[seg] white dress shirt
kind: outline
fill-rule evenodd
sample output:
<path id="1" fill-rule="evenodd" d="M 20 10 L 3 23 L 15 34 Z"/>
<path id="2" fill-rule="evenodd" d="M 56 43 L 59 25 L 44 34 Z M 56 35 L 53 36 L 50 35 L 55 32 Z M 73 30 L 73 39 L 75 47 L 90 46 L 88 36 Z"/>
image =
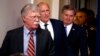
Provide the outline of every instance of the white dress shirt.
<path id="1" fill-rule="evenodd" d="M 68 36 L 71 30 L 73 24 L 68 24 L 70 25 L 65 25 L 63 26 L 67 28 L 66 29 L 67 34 L 66 35 Z"/>
<path id="2" fill-rule="evenodd" d="M 24 34 L 23 32 L 24 38 L 24 42 L 23 40 L 24 46 L 23 44 L 24 51 L 24 55 L 27 56 L 27 52 L 29 39 L 30 36 L 29 31 L 24 25 Z M 34 32 L 33 36 L 35 49 L 35 56 L 36 54 L 36 31 L 36 30 L 32 32 Z"/>
<path id="3" fill-rule="evenodd" d="M 46 24 L 48 24 L 47 27 L 47 28 L 50 33 L 53 40 L 54 40 L 54 34 L 53 27 L 50 21 L 49 20 Z M 44 29 L 45 29 L 45 25 L 44 27 L 45 23 L 44 23 L 41 21 L 39 23 L 41 28 Z"/>

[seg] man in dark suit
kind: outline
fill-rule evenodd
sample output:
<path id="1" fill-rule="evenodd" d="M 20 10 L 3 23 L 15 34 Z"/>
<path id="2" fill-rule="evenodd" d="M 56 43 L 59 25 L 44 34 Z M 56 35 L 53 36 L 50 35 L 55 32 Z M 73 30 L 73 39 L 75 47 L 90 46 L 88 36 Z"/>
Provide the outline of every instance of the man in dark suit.
<path id="1" fill-rule="evenodd" d="M 38 24 L 40 15 L 39 14 L 36 8 L 37 7 L 32 4 L 28 4 L 24 6 L 21 11 L 22 21 L 23 19 L 24 26 L 10 31 L 8 31 L 3 43 L 0 53 L 0 56 L 10 56 L 8 55 L 17 56 L 15 55 L 19 56 L 21 55 L 24 56 L 53 56 L 54 54 L 54 48 L 53 44 L 54 44 L 50 34 L 47 30 L 43 30 L 39 28 Z M 30 32 L 30 31 L 34 33 L 31 33 L 31 36 L 29 32 Z M 30 49 L 27 48 L 31 47 L 30 48 Z M 30 38 L 31 38 L 31 42 L 30 39 Z M 34 38 L 32 38 L 30 37 L 32 37 Z M 34 45 L 33 43 L 34 41 Z"/>
<path id="2" fill-rule="evenodd" d="M 80 9 L 76 12 L 75 17 L 76 17 L 74 21 L 75 21 L 76 24 L 82 27 L 84 27 L 87 33 L 88 46 L 89 50 L 89 56 L 95 56 L 96 42 L 96 21 L 94 12 L 90 9 L 82 8 Z"/>
<path id="3" fill-rule="evenodd" d="M 40 13 L 40 26 L 42 29 L 46 29 L 47 27 L 47 29 L 50 33 L 52 37 L 53 41 L 54 39 L 55 51 L 55 56 L 63 56 L 62 52 L 63 54 L 63 46 L 64 48 L 63 43 L 63 37 L 65 37 L 64 34 L 65 36 L 64 29 L 63 22 L 59 21 L 61 20 L 51 19 L 50 16 L 50 8 L 48 4 L 44 2 L 40 2 L 37 6 L 38 6 L 38 9 Z M 47 26 L 44 25 L 47 24 Z"/>
<path id="4" fill-rule="evenodd" d="M 65 48 L 66 52 L 65 55 L 68 56 L 80 56 L 78 55 L 83 56 L 88 56 L 87 47 L 87 42 L 86 38 L 87 40 L 86 35 L 85 29 L 83 29 L 83 28 L 79 26 L 74 24 L 73 22 L 75 13 L 75 11 L 73 7 L 69 5 L 65 5 L 62 9 L 62 21 L 63 21 L 66 33 L 65 43 L 66 47 Z M 80 49 L 80 54 L 79 52 Z"/>
<path id="5" fill-rule="evenodd" d="M 96 24 L 97 28 L 96 33 L 96 56 L 100 56 L 100 5 L 99 7 L 100 3 L 100 0 L 96 0 L 98 1 L 98 5 L 97 16 L 96 20 L 97 19 L 96 21 L 98 23 Z"/>

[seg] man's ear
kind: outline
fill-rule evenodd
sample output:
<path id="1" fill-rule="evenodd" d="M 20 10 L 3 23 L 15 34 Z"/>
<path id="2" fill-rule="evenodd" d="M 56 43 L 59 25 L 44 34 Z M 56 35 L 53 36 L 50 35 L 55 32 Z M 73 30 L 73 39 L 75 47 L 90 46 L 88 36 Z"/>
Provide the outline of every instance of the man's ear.
<path id="1" fill-rule="evenodd" d="M 25 22 L 26 18 L 25 20 L 25 16 L 21 16 L 22 21 Z"/>

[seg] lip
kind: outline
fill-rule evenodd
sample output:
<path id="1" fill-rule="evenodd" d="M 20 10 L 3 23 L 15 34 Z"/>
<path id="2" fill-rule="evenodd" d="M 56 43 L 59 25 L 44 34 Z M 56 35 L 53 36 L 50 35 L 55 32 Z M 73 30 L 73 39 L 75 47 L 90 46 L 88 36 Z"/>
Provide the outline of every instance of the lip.
<path id="1" fill-rule="evenodd" d="M 43 17 L 46 18 L 48 18 L 48 16 Z"/>

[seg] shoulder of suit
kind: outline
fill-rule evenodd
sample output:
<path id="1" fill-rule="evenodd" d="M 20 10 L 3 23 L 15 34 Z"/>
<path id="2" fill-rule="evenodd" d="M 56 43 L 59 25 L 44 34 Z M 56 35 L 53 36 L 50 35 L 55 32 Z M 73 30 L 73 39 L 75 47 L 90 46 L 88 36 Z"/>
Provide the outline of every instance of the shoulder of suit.
<path id="1" fill-rule="evenodd" d="M 78 25 L 74 24 L 73 23 L 73 28 L 78 29 L 79 30 L 84 29 L 84 28 Z"/>
<path id="2" fill-rule="evenodd" d="M 50 32 L 48 30 L 40 29 L 39 32 L 45 34 L 50 34 Z"/>
<path id="3" fill-rule="evenodd" d="M 23 26 L 17 28 L 15 28 L 8 31 L 9 32 L 15 32 L 22 31 L 23 30 Z"/>
<path id="4" fill-rule="evenodd" d="M 50 19 L 51 22 L 63 23 L 61 20 L 54 19 Z"/>

